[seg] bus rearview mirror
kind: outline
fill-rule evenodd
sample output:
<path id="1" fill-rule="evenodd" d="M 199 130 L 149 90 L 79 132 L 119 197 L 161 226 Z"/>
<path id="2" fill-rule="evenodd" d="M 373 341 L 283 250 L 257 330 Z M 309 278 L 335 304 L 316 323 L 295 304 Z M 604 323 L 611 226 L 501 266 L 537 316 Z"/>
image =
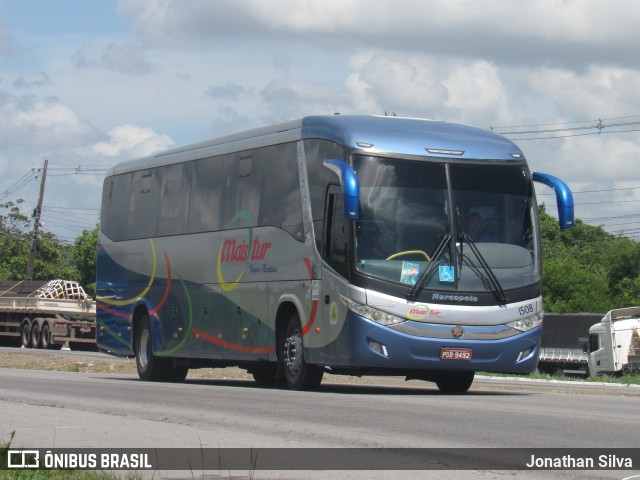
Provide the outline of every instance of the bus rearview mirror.
<path id="1" fill-rule="evenodd" d="M 347 219 L 354 220 L 359 220 L 360 216 L 359 187 L 359 183 L 355 171 L 344 161 L 331 159 L 323 161 L 323 165 L 338 175 L 343 192 L 344 198 L 344 214 Z"/>

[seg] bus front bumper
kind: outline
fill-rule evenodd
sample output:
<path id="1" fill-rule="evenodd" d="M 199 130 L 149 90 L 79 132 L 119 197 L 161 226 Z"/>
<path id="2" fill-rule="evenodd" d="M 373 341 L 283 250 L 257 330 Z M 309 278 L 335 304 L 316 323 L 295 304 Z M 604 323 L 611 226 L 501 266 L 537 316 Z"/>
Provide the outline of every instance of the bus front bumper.
<path id="1" fill-rule="evenodd" d="M 408 334 L 374 322 L 359 316 L 350 311 L 347 320 L 349 327 L 349 365 L 374 369 L 452 371 L 478 371 L 525 374 L 535 371 L 537 365 L 542 326 L 538 326 L 529 331 L 498 339 L 465 339 L 465 326 L 459 331 L 452 332 L 453 326 L 447 326 L 450 332 L 450 338 L 435 338 Z M 408 326 L 413 324 L 415 330 L 420 330 L 420 322 L 407 321 Z M 460 334 L 459 339 L 453 336 Z"/>

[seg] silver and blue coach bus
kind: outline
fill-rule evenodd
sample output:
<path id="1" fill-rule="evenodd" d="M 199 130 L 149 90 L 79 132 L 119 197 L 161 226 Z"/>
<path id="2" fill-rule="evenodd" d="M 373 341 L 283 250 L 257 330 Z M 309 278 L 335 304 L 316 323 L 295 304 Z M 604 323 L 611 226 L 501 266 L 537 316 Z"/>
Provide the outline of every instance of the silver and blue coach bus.
<path id="1" fill-rule="evenodd" d="M 97 341 L 99 348 L 116 355 L 135 356 L 140 379 L 154 381 L 184 381 L 189 368 L 240 366 L 261 382 L 285 381 L 292 390 L 318 387 L 324 373 L 356 375 L 398 375 L 435 382 L 442 392 L 466 392 L 477 372 L 530 373 L 536 368 L 542 324 L 540 231 L 533 182 L 537 180 L 555 189 L 561 226 L 567 228 L 573 225 L 573 199 L 567 186 L 554 176 L 530 172 L 521 149 L 505 138 L 483 129 L 437 121 L 391 117 L 334 115 L 316 116 L 255 129 L 120 164 L 111 169 L 104 182 L 97 266 L 98 316 Z"/>

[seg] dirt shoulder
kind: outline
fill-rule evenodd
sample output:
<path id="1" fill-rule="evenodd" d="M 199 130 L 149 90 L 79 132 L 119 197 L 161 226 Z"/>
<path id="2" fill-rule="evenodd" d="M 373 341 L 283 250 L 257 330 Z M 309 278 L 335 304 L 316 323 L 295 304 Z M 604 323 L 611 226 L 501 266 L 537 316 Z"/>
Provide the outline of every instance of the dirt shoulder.
<path id="1" fill-rule="evenodd" d="M 0 368 L 40 370 L 73 372 L 90 374 L 138 375 L 134 358 L 121 358 L 93 352 L 81 352 L 41 350 L 18 348 L 0 348 Z M 533 379 L 526 377 L 516 377 L 510 378 L 476 375 L 471 391 L 546 393 L 572 393 L 583 394 L 640 396 L 640 386 L 587 382 L 573 382 L 558 380 Z M 325 374 L 323 384 L 361 385 L 437 389 L 435 384 L 414 380 L 407 382 L 401 377 L 356 377 Z M 253 380 L 253 376 L 238 368 L 205 368 L 190 370 L 188 378 L 217 379 L 222 380 L 231 379 Z"/>
<path id="2" fill-rule="evenodd" d="M 62 351 L 58 352 L 26 349 L 12 349 L 0 349 L 0 368 L 7 368 L 37 370 L 60 371 L 84 373 L 137 375 L 136 362 L 134 358 L 122 358 L 91 352 L 76 352 Z M 189 371 L 189 377 L 220 378 L 241 378 L 252 379 L 252 376 L 241 370 L 237 369 L 225 368 L 227 369 L 198 369 Z"/>

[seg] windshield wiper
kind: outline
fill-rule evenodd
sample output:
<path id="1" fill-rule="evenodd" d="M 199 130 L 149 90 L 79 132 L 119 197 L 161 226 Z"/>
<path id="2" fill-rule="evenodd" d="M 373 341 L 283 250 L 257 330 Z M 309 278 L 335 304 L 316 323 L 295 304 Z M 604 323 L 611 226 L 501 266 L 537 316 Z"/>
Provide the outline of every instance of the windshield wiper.
<path id="1" fill-rule="evenodd" d="M 428 268 L 424 270 L 415 283 L 409 291 L 406 296 L 410 299 L 415 297 L 427 278 L 433 273 L 437 264 L 437 261 L 451 241 L 453 236 L 449 233 L 446 233 L 432 255 Z"/>
<path id="2" fill-rule="evenodd" d="M 499 281 L 481 253 L 469 235 L 461 232 L 459 236 L 461 245 L 461 251 L 463 243 L 467 243 L 469 247 L 476 257 L 480 265 L 485 272 L 492 287 L 492 290 L 497 299 L 500 304 L 505 304 L 507 301 L 506 295 Z"/>

